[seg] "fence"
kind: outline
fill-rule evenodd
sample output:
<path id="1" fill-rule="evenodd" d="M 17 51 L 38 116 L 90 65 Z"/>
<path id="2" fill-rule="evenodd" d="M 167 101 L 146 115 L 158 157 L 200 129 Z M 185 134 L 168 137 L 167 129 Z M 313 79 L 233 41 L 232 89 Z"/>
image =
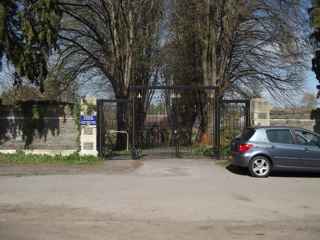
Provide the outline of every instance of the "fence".
<path id="1" fill-rule="evenodd" d="M 147 112 L 140 112 L 137 108 L 141 99 L 140 88 L 137 88 L 133 98 L 121 102 L 128 104 L 128 123 L 125 129 L 121 129 L 121 134 L 117 127 L 118 121 L 117 108 L 119 101 L 98 101 L 94 98 L 82 99 L 80 108 L 73 104 L 54 102 L 24 102 L 14 106 L 8 106 L 0 105 L 0 153 L 13 153 L 20 150 L 38 154 L 70 154 L 80 150 L 80 154 L 89 155 L 105 155 L 106 151 L 112 151 L 117 142 L 117 135 L 121 135 L 126 151 L 129 144 L 129 150 L 143 149 L 145 153 L 152 155 L 158 152 L 167 154 L 172 152 L 171 156 L 186 155 L 198 151 L 192 147 L 197 140 L 214 148 L 217 143 L 220 147 L 220 151 L 225 152 L 231 139 L 250 123 L 254 126 L 288 126 L 301 127 L 319 132 L 320 109 L 312 112 L 302 109 L 273 109 L 265 99 L 257 98 L 250 100 L 222 100 L 216 103 L 209 93 L 212 89 L 205 89 L 208 93 L 204 99 L 207 107 L 208 123 L 207 122 L 208 135 L 203 134 L 201 140 L 197 134 L 200 122 L 198 118 L 191 119 L 192 113 L 197 111 L 197 106 L 192 107 L 184 100 L 184 96 L 195 92 L 193 88 L 169 89 L 163 88 L 153 89 L 150 107 Z M 219 114 L 214 113 L 215 106 L 219 106 Z M 145 119 L 144 125 L 140 125 L 141 119 Z M 193 123 L 189 124 L 189 117 Z M 165 98 L 170 98 L 166 102 Z"/>

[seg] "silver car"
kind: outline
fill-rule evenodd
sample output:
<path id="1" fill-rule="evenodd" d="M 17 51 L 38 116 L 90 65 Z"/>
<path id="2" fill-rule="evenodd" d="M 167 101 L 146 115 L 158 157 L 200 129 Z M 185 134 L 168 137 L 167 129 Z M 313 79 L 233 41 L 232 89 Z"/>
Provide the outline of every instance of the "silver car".
<path id="1" fill-rule="evenodd" d="M 232 155 L 233 155 L 232 165 L 240 167 L 248 168 L 252 176 L 257 177 L 265 177 L 269 176 L 272 170 L 320 170 L 320 135 L 310 131 L 300 128 L 278 127 L 258 127 L 256 128 L 249 128 L 244 131 L 242 135 L 233 140 L 231 144 Z"/>

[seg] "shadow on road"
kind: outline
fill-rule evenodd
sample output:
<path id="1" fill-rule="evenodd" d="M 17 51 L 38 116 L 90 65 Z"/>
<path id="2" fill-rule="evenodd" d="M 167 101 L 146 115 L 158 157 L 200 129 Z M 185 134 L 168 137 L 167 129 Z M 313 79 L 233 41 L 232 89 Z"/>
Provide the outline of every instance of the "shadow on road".
<path id="1" fill-rule="evenodd" d="M 320 178 L 320 172 L 310 171 L 305 171 L 301 172 L 295 171 L 276 171 L 271 174 L 271 177 L 287 177 L 304 178 Z"/>
<path id="2" fill-rule="evenodd" d="M 273 172 L 272 172 L 270 177 L 286 177 L 291 178 L 289 177 L 298 178 L 320 178 L 320 171 L 275 171 Z M 226 167 L 227 170 L 232 173 L 238 175 L 246 176 L 250 176 L 250 175 L 249 171 L 245 168 L 235 167 L 237 166 L 234 166 L 230 165 Z"/>
<path id="3" fill-rule="evenodd" d="M 249 171 L 245 168 L 242 168 L 231 165 L 228 165 L 226 168 L 228 171 L 234 174 L 239 175 L 246 176 L 250 176 L 250 175 Z"/>

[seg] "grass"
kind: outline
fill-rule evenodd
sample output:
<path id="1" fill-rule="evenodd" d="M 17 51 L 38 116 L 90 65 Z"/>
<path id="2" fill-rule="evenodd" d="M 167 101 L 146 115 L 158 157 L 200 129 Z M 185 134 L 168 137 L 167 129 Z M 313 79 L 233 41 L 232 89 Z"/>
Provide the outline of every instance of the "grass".
<path id="1" fill-rule="evenodd" d="M 120 156 L 118 155 L 125 156 L 131 156 L 131 151 L 128 151 L 125 150 L 121 151 L 114 151 L 113 150 L 112 155 Z"/>
<path id="2" fill-rule="evenodd" d="M 212 146 L 204 145 L 197 145 L 192 147 L 192 153 L 196 156 L 205 156 L 209 157 L 213 155 L 213 150 Z"/>
<path id="3" fill-rule="evenodd" d="M 67 156 L 58 155 L 56 156 L 42 155 L 38 155 L 26 154 L 22 152 L 14 154 L 0 154 L 0 164 L 35 164 L 55 164 L 78 165 L 92 165 L 101 163 L 102 161 L 101 159 L 93 156 L 80 156 L 78 153 Z"/>

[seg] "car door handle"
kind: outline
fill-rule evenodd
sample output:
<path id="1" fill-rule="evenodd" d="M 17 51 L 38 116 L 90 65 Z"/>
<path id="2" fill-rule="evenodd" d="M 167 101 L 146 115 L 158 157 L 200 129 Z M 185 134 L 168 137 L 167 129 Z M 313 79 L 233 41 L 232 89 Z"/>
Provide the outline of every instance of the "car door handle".
<path id="1" fill-rule="evenodd" d="M 305 150 L 307 152 L 309 152 L 309 148 L 305 147 L 304 151 Z"/>

